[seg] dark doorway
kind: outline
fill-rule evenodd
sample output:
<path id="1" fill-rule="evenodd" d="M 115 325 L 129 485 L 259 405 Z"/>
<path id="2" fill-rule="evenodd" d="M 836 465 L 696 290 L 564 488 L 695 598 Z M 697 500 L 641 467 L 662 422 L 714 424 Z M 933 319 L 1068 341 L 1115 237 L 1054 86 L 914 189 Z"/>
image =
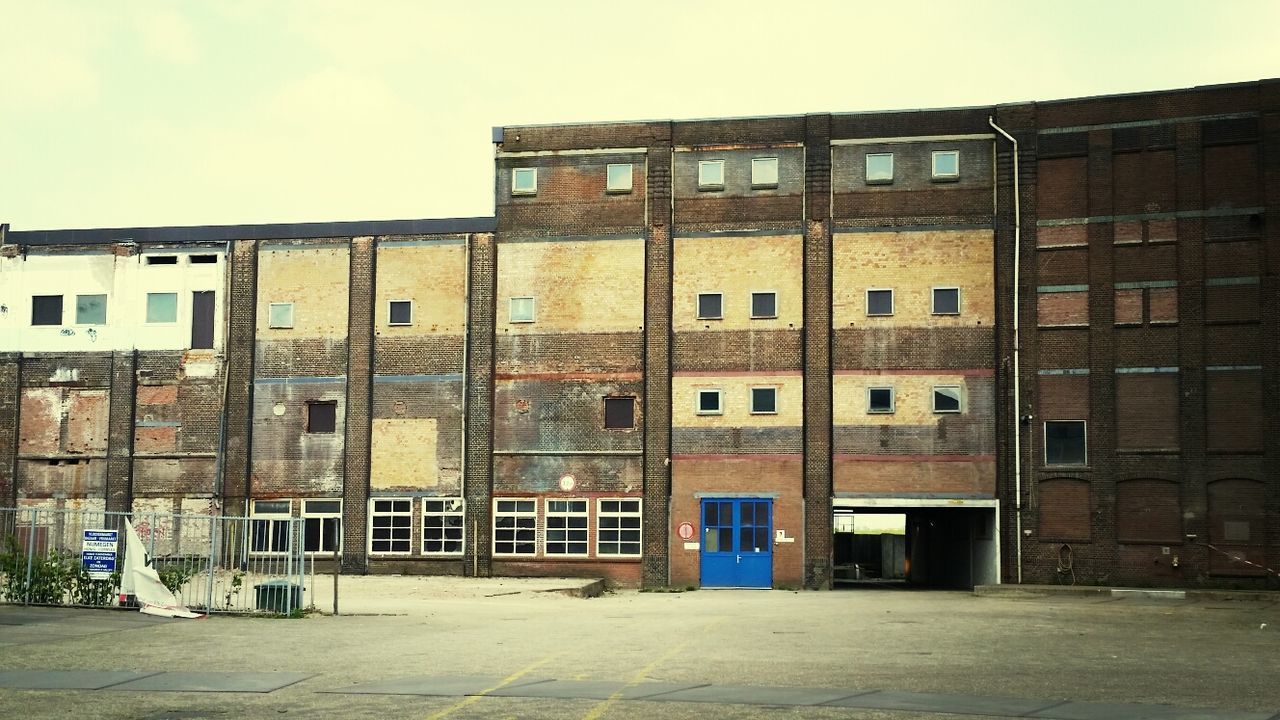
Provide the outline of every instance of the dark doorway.
<path id="1" fill-rule="evenodd" d="M 214 320 L 215 310 L 214 301 L 215 293 L 211 291 L 197 291 L 192 293 L 192 326 L 191 349 L 212 349 L 214 345 Z"/>

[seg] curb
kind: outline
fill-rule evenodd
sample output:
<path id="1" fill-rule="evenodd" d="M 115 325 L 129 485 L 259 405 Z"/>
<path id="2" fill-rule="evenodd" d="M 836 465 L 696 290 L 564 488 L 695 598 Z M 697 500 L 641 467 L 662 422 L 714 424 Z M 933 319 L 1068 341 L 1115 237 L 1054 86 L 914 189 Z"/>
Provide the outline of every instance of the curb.
<path id="1" fill-rule="evenodd" d="M 580 586 L 545 590 L 541 592 L 551 592 L 563 594 L 571 597 L 584 598 L 592 598 L 601 596 L 606 591 L 606 583 L 604 579 L 597 579 Z"/>
<path id="2" fill-rule="evenodd" d="M 1280 603 L 1280 592 L 1265 591 L 1201 589 L 1172 589 L 1130 588 L 1102 586 L 1025 585 L 1002 584 L 998 585 L 979 585 L 974 587 L 973 594 L 977 597 L 1023 598 L 1053 596 L 1073 596 L 1077 597 L 1106 596 L 1117 598 L 1137 598 L 1161 600 L 1232 601 Z"/>

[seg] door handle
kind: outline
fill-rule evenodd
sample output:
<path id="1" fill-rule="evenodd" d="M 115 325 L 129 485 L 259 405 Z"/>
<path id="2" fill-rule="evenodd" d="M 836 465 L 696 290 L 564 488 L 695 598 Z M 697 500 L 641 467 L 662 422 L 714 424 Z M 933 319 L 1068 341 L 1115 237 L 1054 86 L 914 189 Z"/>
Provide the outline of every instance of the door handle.
<path id="1" fill-rule="evenodd" d="M 736 558 L 736 563 L 740 563 L 741 559 L 741 555 L 737 555 Z"/>

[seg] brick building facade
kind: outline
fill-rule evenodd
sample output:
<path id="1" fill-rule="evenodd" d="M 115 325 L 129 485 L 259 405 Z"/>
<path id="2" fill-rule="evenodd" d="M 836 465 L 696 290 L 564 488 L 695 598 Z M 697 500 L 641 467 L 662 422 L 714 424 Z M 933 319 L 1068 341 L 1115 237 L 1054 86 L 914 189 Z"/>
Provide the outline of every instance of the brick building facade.
<path id="1" fill-rule="evenodd" d="M 0 253 L 0 504 L 257 515 L 270 550 L 270 517 L 308 517 L 307 549 L 327 554 L 338 545 L 350 572 L 585 575 L 650 586 L 828 587 L 851 570 L 849 518 L 901 517 L 901 572 L 910 582 L 947 587 L 1002 582 L 1275 587 L 1280 559 L 1280 432 L 1276 280 L 1280 233 L 1266 218 L 1280 199 L 1280 81 L 978 108 L 720 120 L 496 128 L 495 218 L 284 225 L 6 232 Z"/>

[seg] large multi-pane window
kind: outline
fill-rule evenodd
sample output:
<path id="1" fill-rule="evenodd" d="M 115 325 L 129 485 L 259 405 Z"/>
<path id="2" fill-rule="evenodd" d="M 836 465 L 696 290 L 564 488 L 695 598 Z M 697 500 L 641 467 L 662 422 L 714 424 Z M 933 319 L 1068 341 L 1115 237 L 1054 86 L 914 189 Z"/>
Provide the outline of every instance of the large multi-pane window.
<path id="1" fill-rule="evenodd" d="M 304 548 L 306 552 L 331 554 L 341 550 L 342 542 L 341 532 L 342 512 L 342 501 L 337 499 L 303 499 L 302 515 L 304 520 Z"/>
<path id="2" fill-rule="evenodd" d="M 463 553 L 464 535 L 464 503 L 462 498 L 423 498 L 422 503 L 422 552 L 426 554 L 459 554 Z"/>
<path id="3" fill-rule="evenodd" d="M 291 516 L 291 500 L 255 500 L 252 504 L 252 511 L 250 521 L 250 551 L 254 553 L 282 553 L 288 551 L 290 546 L 289 523 Z"/>
<path id="4" fill-rule="evenodd" d="M 494 499 L 494 547 L 493 551 L 495 555 L 535 555 L 537 551 L 536 535 L 537 531 L 537 502 L 533 499 Z"/>
<path id="5" fill-rule="evenodd" d="M 371 553 L 400 554 L 409 554 L 412 550 L 412 500 L 408 498 L 396 498 L 382 499 L 370 500 L 371 509 L 369 517 L 370 528 L 369 547 Z"/>
<path id="6" fill-rule="evenodd" d="M 598 503 L 596 552 L 598 556 L 639 556 L 641 552 L 641 502 L 639 498 L 621 498 L 619 499 L 600 499 Z"/>
<path id="7" fill-rule="evenodd" d="M 589 520 L 587 499 L 546 499 L 546 501 L 546 524 L 544 542 L 544 550 L 546 555 L 559 555 L 586 556 L 588 552 L 588 530 Z"/>

